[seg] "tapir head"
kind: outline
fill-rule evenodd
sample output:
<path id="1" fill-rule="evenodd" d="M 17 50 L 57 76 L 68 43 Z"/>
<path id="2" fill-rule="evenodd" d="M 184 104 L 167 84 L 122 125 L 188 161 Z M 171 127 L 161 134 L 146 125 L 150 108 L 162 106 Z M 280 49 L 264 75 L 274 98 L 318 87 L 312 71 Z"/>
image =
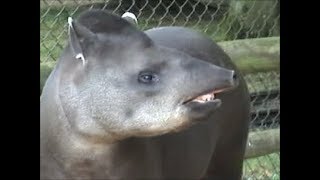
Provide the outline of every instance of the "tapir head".
<path id="1" fill-rule="evenodd" d="M 80 15 L 78 19 L 74 20 L 69 19 L 69 43 L 59 62 L 60 73 L 59 97 L 66 116 L 72 128 L 80 133 L 92 136 L 122 138 L 136 136 L 153 136 L 176 131 L 189 126 L 215 112 L 223 102 L 215 96 L 220 92 L 235 86 L 234 71 L 225 69 L 195 58 L 176 50 L 158 46 L 143 32 L 138 30 L 130 23 L 122 18 L 104 11 L 96 10 L 91 10 Z"/>

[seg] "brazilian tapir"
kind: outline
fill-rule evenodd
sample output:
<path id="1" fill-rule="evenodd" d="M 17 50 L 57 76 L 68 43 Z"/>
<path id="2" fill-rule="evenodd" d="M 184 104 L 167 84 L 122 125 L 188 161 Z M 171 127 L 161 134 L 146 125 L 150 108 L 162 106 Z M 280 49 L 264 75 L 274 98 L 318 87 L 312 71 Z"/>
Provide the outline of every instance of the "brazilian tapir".
<path id="1" fill-rule="evenodd" d="M 143 32 L 121 17 L 102 10 L 90 10 L 80 14 L 74 21 L 69 17 L 68 43 L 54 69 L 47 80 L 41 96 L 40 165 L 40 179 L 163 179 L 194 179 L 239 180 L 242 175 L 242 166 L 247 139 L 250 104 L 247 87 L 241 74 L 224 51 L 208 38 L 193 30 L 181 27 L 164 27 L 151 29 Z"/>

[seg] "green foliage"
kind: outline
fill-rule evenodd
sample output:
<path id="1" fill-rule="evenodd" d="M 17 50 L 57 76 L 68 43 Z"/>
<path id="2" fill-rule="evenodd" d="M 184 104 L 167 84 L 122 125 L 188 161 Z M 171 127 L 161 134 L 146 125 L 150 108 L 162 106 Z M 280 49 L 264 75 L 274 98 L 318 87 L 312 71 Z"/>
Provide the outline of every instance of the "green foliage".
<path id="1" fill-rule="evenodd" d="M 259 157 L 258 158 L 248 159 L 244 162 L 244 179 L 249 180 L 262 180 L 266 179 L 275 180 L 279 180 L 280 178 L 280 154 L 278 153 L 274 153 L 272 154 L 271 154 Z"/>

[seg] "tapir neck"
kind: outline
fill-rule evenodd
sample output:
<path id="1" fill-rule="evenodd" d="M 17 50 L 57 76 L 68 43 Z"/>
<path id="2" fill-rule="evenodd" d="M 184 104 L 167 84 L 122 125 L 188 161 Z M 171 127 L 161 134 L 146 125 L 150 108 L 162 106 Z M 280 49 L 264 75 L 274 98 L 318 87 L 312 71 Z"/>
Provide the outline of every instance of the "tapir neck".
<path id="1" fill-rule="evenodd" d="M 148 176 L 161 176 L 161 167 L 157 167 L 162 164 L 160 159 L 150 156 L 159 153 L 157 146 L 152 142 L 136 138 L 128 139 L 112 143 L 96 143 L 71 132 L 66 128 L 62 126 L 55 127 L 58 134 L 52 134 L 56 131 L 50 131 L 43 136 L 41 146 L 42 144 L 41 153 L 41 165 L 42 171 L 52 178 L 55 179 L 61 178 L 80 179 L 102 179 L 100 178 L 115 179 L 128 177 L 128 175 L 135 177 Z"/>
<path id="2" fill-rule="evenodd" d="M 41 129 L 40 133 L 41 165 L 42 178 L 51 178 L 82 177 L 87 177 L 87 175 L 82 173 L 87 171 L 80 168 L 95 169 L 89 166 L 97 165 L 95 163 L 89 164 L 95 160 L 100 161 L 103 157 L 105 164 L 103 165 L 108 166 L 108 162 L 113 162 L 109 157 L 113 157 L 110 150 L 117 147 L 117 143 L 109 144 L 111 143 L 97 143 L 83 137 L 72 130 L 64 113 L 60 100 L 58 92 L 60 83 L 59 70 L 57 66 L 48 79 L 40 99 L 41 103 Z M 73 174 L 74 173 L 79 173 L 79 175 Z"/>

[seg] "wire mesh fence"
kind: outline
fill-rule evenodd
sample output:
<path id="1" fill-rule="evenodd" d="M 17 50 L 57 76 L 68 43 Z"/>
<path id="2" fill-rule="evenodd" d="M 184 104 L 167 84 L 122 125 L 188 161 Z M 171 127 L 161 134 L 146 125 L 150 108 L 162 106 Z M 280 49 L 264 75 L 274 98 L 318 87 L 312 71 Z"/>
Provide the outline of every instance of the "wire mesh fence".
<path id="1" fill-rule="evenodd" d="M 88 9 L 106 9 L 120 15 L 128 11 L 134 13 L 138 19 L 138 28 L 144 30 L 155 27 L 172 25 L 190 27 L 207 35 L 217 42 L 222 41 L 229 41 L 241 39 L 247 39 L 280 36 L 280 15 L 279 11 L 280 4 L 279 0 L 40 0 L 41 9 L 40 10 L 40 63 L 55 63 L 66 44 L 67 30 L 67 16 L 75 17 L 81 12 Z M 245 76 L 251 95 L 252 112 L 250 128 L 252 133 L 270 129 L 280 128 L 280 91 L 279 72 L 272 71 L 249 74 Z M 279 159 L 280 153 L 276 152 L 264 156 L 246 160 L 244 167 L 244 179 L 280 179 Z"/>

